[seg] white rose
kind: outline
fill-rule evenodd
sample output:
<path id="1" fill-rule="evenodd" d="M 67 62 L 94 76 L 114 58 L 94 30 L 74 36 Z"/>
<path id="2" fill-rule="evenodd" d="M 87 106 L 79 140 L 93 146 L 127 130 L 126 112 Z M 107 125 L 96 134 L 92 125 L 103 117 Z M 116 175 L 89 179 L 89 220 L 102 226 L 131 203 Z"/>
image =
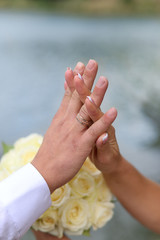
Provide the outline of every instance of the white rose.
<path id="1" fill-rule="evenodd" d="M 25 146 L 25 148 L 17 149 L 19 150 L 15 149 L 16 151 L 16 153 L 18 157 L 20 160 L 20 166 L 22 166 L 26 165 L 26 164 L 31 162 L 33 160 L 39 149 L 38 147 L 32 146 Z"/>
<path id="2" fill-rule="evenodd" d="M 21 138 L 15 142 L 14 147 L 17 150 L 24 149 L 28 147 L 29 146 L 33 146 L 37 148 L 39 148 L 42 143 L 43 139 L 43 137 L 41 135 L 37 134 L 30 134 L 29 136 L 22 138 Z"/>
<path id="3" fill-rule="evenodd" d="M 65 184 L 65 185 L 55 190 L 51 195 L 52 205 L 54 208 L 58 208 L 59 207 L 69 199 L 71 190 L 69 185 L 67 184 Z"/>
<path id="4" fill-rule="evenodd" d="M 96 176 L 102 173 L 95 167 L 95 166 L 91 161 L 89 158 L 89 156 L 85 161 L 82 167 L 82 171 L 83 170 L 87 172 L 93 176 Z"/>
<path id="5" fill-rule="evenodd" d="M 56 210 L 55 210 L 51 207 L 31 226 L 37 231 L 38 230 L 39 230 L 43 232 L 48 232 L 52 231 L 56 228 L 57 228 L 58 219 L 58 215 Z"/>
<path id="6" fill-rule="evenodd" d="M 9 152 L 2 156 L 1 160 L 1 164 L 2 168 L 6 170 L 8 173 L 8 175 L 12 173 L 21 167 L 21 163 L 20 163 L 21 161 L 19 157 L 14 149 L 10 150 Z"/>
<path id="7" fill-rule="evenodd" d="M 70 181 L 71 190 L 73 195 L 79 197 L 89 197 L 91 198 L 94 193 L 95 196 L 95 182 L 93 177 L 86 172 L 85 171 L 81 171 L 72 179 L 74 180 Z"/>
<path id="8" fill-rule="evenodd" d="M 112 218 L 113 214 L 113 212 L 114 204 L 109 202 L 101 202 L 97 201 L 97 202 L 92 204 L 91 209 L 92 209 L 91 212 L 92 212 L 91 217 L 91 221 L 93 229 L 95 230 L 102 227 Z"/>
<path id="9" fill-rule="evenodd" d="M 89 208 L 88 202 L 82 199 L 70 199 L 59 209 L 60 221 L 61 224 L 64 229 L 64 231 L 66 234 L 75 235 L 80 235 L 82 234 L 84 230 L 88 230 L 90 228 L 91 224 L 89 220 L 90 218 L 90 214 L 88 210 Z"/>
<path id="10" fill-rule="evenodd" d="M 25 138 L 22 138 L 15 142 L 14 147 L 14 148 L 9 151 L 9 152 L 2 156 L 1 160 L 1 164 L 4 169 L 10 174 L 14 172 L 19 169 L 19 168 L 32 161 L 38 150 L 42 142 L 43 137 L 37 134 L 32 134 Z"/>
<path id="11" fill-rule="evenodd" d="M 97 197 L 98 201 L 109 202 L 112 200 L 112 194 L 105 181 L 105 180 L 101 182 L 101 185 L 100 183 L 97 189 Z"/>

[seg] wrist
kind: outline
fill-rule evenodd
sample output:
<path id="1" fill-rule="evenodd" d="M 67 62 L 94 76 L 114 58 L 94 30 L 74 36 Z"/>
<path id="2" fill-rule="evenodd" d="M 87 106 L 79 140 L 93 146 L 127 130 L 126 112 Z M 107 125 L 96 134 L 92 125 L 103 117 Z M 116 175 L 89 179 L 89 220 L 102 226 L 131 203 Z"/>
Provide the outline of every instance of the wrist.
<path id="1" fill-rule="evenodd" d="M 122 155 L 120 154 L 117 160 L 116 162 L 115 160 L 115 164 L 112 168 L 111 167 L 109 171 L 102 170 L 102 174 L 103 174 L 105 178 L 112 180 L 112 179 L 116 180 L 114 179 L 119 178 L 125 173 L 128 166 L 129 165 L 125 163 L 128 163 Z"/>
<path id="2" fill-rule="evenodd" d="M 47 164 L 44 163 L 46 162 L 40 161 L 40 160 L 38 156 L 36 156 L 31 163 L 34 166 L 44 179 L 48 186 L 51 193 L 57 188 L 56 185 L 56 180 L 54 179 L 55 173 L 54 175 L 53 171 L 51 171 L 51 167 L 47 168 Z"/>

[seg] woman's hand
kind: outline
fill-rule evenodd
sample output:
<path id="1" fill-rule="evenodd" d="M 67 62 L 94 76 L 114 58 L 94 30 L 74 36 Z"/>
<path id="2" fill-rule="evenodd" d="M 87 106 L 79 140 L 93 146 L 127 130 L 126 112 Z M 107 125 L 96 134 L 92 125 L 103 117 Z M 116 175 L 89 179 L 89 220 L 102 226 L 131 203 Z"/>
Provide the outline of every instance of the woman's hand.
<path id="1" fill-rule="evenodd" d="M 51 124 L 44 137 L 44 139 L 38 153 L 32 162 L 32 163 L 42 175 L 48 184 L 51 192 L 52 192 L 57 188 L 61 186 L 73 178 L 73 177 L 79 170 L 87 157 L 91 153 L 92 149 L 96 142 L 98 137 L 107 130 L 115 118 L 114 116 L 110 117 L 110 111 L 106 112 L 101 118 L 89 127 L 89 122 L 83 116 L 83 119 L 77 114 L 83 112 L 82 104 L 76 91 L 74 91 L 74 84 L 73 89 L 67 85 L 68 82 L 73 83 L 75 73 L 83 74 L 83 77 L 86 78 L 86 85 L 88 89 L 91 89 L 95 77 L 97 72 L 97 64 L 94 60 L 90 60 L 86 67 L 82 63 L 78 63 L 73 73 L 69 68 L 65 75 L 66 80 L 65 87 L 65 94 L 60 107 L 58 111 L 53 119 Z"/>
<path id="2" fill-rule="evenodd" d="M 101 135 L 96 141 L 96 145 L 93 149 L 90 155 L 91 160 L 92 160 L 97 168 L 104 174 L 108 174 L 112 172 L 117 171 L 120 165 L 122 158 L 119 149 L 115 134 L 115 128 L 111 125 L 106 132 Z M 104 115 L 101 111 L 92 100 L 87 98 L 85 102 L 85 105 L 87 110 L 90 117 L 94 122 L 96 121 Z M 116 109 L 112 108 L 110 114 L 111 112 L 111 117 L 115 117 L 115 115 L 117 115 Z"/>
<path id="3" fill-rule="evenodd" d="M 40 231 L 36 231 L 32 229 L 32 231 L 36 239 L 37 240 L 70 240 L 70 239 L 64 236 L 65 237 L 59 238 L 54 236 L 47 233 L 45 233 Z"/>

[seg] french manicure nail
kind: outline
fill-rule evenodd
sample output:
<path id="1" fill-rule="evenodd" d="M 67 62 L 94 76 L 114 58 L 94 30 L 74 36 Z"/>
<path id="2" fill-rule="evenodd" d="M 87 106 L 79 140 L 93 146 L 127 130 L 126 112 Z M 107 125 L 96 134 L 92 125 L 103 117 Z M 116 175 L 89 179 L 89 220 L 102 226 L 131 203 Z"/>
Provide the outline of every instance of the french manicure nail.
<path id="1" fill-rule="evenodd" d="M 78 76 L 82 81 L 83 79 L 80 73 L 78 73 Z"/>
<path id="2" fill-rule="evenodd" d="M 95 104 L 93 99 L 89 96 L 87 96 L 87 99 L 94 104 Z"/>
<path id="3" fill-rule="evenodd" d="M 106 133 L 102 140 L 102 141 L 104 145 L 107 141 L 108 137 L 108 133 Z"/>

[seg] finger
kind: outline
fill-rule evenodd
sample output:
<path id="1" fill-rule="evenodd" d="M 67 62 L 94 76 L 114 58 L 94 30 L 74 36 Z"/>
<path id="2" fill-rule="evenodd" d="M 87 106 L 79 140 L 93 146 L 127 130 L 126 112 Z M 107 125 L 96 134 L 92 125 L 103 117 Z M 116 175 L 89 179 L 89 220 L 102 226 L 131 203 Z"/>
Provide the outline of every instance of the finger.
<path id="1" fill-rule="evenodd" d="M 96 148 L 97 146 L 98 150 L 103 151 L 108 151 L 111 146 L 113 146 L 113 149 L 116 145 L 117 146 L 116 138 L 115 133 L 115 128 L 112 126 L 110 126 L 107 132 L 107 133 L 102 134 L 97 140 L 96 143 Z"/>
<path id="2" fill-rule="evenodd" d="M 88 95 L 88 100 L 90 100 L 94 106 L 93 105 L 90 111 L 92 110 L 92 115 L 91 119 L 95 122 L 98 119 L 103 115 L 98 107 L 100 107 L 100 106 L 102 102 L 106 91 L 108 86 L 108 81 L 104 76 L 100 77 L 98 82 L 97 83 L 94 89 L 92 94 L 89 97 Z M 90 119 L 90 117 L 87 110 L 86 104 L 84 104 L 80 110 L 79 113 L 82 118 L 89 121 Z M 84 92 L 82 93 L 83 97 L 85 97 Z M 98 113 L 98 117 L 97 115 Z M 86 92 L 87 94 L 87 91 Z"/>
<path id="3" fill-rule="evenodd" d="M 82 62 L 78 62 L 76 65 L 75 69 L 72 71 L 72 75 L 71 77 L 71 73 L 70 75 L 71 70 L 72 69 L 68 68 L 65 74 L 65 79 L 69 88 L 72 93 L 73 93 L 75 89 L 74 84 L 74 76 L 79 73 L 82 75 L 84 71 L 85 67 L 85 66 Z"/>
<path id="4" fill-rule="evenodd" d="M 108 140 L 108 133 L 104 133 L 97 139 L 96 143 L 96 147 L 99 148 L 103 147 L 107 142 Z"/>
<path id="5" fill-rule="evenodd" d="M 74 79 L 75 88 L 77 92 L 79 95 L 80 100 L 84 103 L 86 99 L 87 96 L 91 96 L 95 103 L 98 107 L 100 106 L 102 102 L 106 91 L 108 87 L 108 80 L 103 76 L 101 76 L 96 84 L 92 93 L 91 92 L 87 87 L 84 82 L 82 78 L 81 79 L 79 75 L 77 75 Z"/>
<path id="6" fill-rule="evenodd" d="M 83 136 L 84 140 L 84 144 L 91 144 L 90 146 L 92 147 L 95 143 L 99 136 L 100 136 L 109 129 L 109 128 L 115 119 L 117 115 L 117 110 L 115 108 L 111 108 L 110 110 L 105 113 L 102 117 L 91 126 L 89 127 L 87 131 L 86 130 Z"/>
<path id="7" fill-rule="evenodd" d="M 65 73 L 65 85 L 64 83 L 65 93 L 59 109 L 57 113 L 56 114 L 58 117 L 59 115 L 59 114 L 63 113 L 63 114 L 65 113 L 67 109 L 72 96 L 72 92 L 73 93 L 75 89 L 74 84 L 74 75 L 76 72 L 80 72 L 80 74 L 83 74 L 85 67 L 84 63 L 78 62 L 73 72 L 71 68 L 67 68 L 67 71 Z"/>
<path id="8" fill-rule="evenodd" d="M 100 119 L 103 115 L 104 114 L 96 105 L 92 97 L 91 96 L 87 96 L 86 101 L 85 99 L 85 104 L 84 106 L 86 107 L 86 111 L 88 115 L 92 120 L 94 122 L 95 122 Z"/>
<path id="9" fill-rule="evenodd" d="M 76 65 L 76 66 L 73 71 L 74 75 L 74 76 L 78 74 L 78 73 L 82 75 L 83 75 L 85 68 L 85 67 L 84 63 L 80 62 L 79 61 Z"/>
<path id="10" fill-rule="evenodd" d="M 97 62 L 94 60 L 89 60 L 89 61 L 84 71 L 82 78 L 84 81 L 84 82 L 88 88 L 89 89 L 91 89 L 96 75 L 97 74 L 98 66 Z M 82 103 L 77 92 L 75 90 L 73 94 L 69 105 L 68 112 L 71 116 L 71 117 L 75 117 L 79 111 L 82 105 Z M 70 114 L 71 113 L 73 114 Z"/>
<path id="11" fill-rule="evenodd" d="M 69 87 L 67 81 L 65 81 L 64 85 L 65 93 L 63 97 L 62 101 L 58 110 L 55 116 L 57 116 L 57 117 L 61 115 L 63 113 L 64 115 L 65 111 L 66 113 L 67 107 L 69 104 L 72 94 L 72 92 Z M 73 71 L 69 68 L 67 68 L 67 71 L 65 73 L 65 79 L 70 79 L 70 81 L 71 83 L 74 78 Z"/>
<path id="12" fill-rule="evenodd" d="M 98 70 L 98 65 L 96 61 L 92 59 L 90 59 L 86 67 L 82 76 L 86 85 L 89 89 L 90 91 L 92 87 Z"/>
<path id="13" fill-rule="evenodd" d="M 96 146 L 99 150 L 103 151 L 104 149 L 105 151 L 108 150 L 108 149 L 112 143 L 112 140 L 115 139 L 115 130 L 113 126 L 110 126 L 107 131 L 108 132 L 103 133 L 97 140 L 96 142 Z M 85 102 L 86 107 L 89 115 L 94 122 L 101 118 L 103 116 L 103 112 L 96 106 L 90 98 L 87 98 Z"/>
<path id="14" fill-rule="evenodd" d="M 65 78 L 67 85 L 69 88 L 72 94 L 72 92 L 73 92 L 75 88 L 74 87 L 74 74 L 71 68 L 67 68 L 67 71 L 65 73 Z"/>

